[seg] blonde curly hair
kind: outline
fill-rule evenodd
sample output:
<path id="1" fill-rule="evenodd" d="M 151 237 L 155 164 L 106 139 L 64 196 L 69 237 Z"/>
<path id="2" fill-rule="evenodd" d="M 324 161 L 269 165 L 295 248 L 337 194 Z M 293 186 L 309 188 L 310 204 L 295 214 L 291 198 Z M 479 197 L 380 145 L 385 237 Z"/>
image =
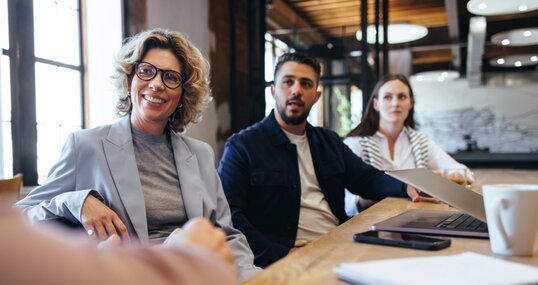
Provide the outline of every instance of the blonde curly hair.
<path id="1" fill-rule="evenodd" d="M 184 35 L 178 32 L 162 29 L 154 29 L 142 32 L 132 37 L 128 38 L 117 54 L 114 64 L 114 72 L 112 76 L 112 80 L 118 95 L 118 101 L 116 105 L 116 114 L 120 117 L 130 114 L 132 110 L 132 104 L 129 92 L 130 83 L 134 75 L 134 67 L 137 62 L 142 60 L 149 50 L 153 48 L 169 49 L 177 58 L 181 64 L 182 69 L 181 71 L 184 81 L 181 86 L 183 93 L 177 108 L 169 119 L 169 124 L 174 131 L 179 132 L 185 131 L 189 124 L 198 122 L 201 118 L 201 114 L 211 99 L 209 84 L 209 63 L 202 55 L 198 48 L 191 44 Z"/>

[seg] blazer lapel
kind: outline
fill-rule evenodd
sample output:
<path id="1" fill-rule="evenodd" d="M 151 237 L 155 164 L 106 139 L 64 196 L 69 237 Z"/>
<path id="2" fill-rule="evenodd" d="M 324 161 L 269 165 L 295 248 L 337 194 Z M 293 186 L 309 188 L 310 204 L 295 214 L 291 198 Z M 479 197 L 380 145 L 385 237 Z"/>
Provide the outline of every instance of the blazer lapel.
<path id="1" fill-rule="evenodd" d="M 112 126 L 107 139 L 103 140 L 103 144 L 106 158 L 121 201 L 126 211 L 131 222 L 141 243 L 147 244 L 149 240 L 147 228 L 147 222 L 144 198 L 140 182 L 140 179 L 134 153 L 129 116 L 126 116 L 117 123 Z"/>
<path id="2" fill-rule="evenodd" d="M 187 216 L 188 219 L 203 216 L 203 209 L 202 196 L 203 190 L 201 187 L 202 184 L 199 169 L 198 162 L 195 155 L 186 144 L 183 138 L 178 134 L 172 131 L 172 143 L 179 182 L 181 188 L 181 192 Z"/>

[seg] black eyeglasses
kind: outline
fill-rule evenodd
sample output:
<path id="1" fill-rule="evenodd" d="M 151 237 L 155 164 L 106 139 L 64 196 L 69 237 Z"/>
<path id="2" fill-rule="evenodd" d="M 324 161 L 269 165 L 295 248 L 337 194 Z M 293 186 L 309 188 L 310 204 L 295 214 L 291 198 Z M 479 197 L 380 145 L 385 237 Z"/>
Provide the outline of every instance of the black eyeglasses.
<path id="1" fill-rule="evenodd" d="M 153 80 L 160 70 L 161 74 L 161 79 L 165 86 L 171 89 L 175 89 L 179 87 L 183 82 L 183 76 L 179 72 L 172 70 L 166 70 L 160 69 L 149 63 L 145 62 L 137 62 L 135 65 L 135 73 L 140 80 L 148 81 Z"/>

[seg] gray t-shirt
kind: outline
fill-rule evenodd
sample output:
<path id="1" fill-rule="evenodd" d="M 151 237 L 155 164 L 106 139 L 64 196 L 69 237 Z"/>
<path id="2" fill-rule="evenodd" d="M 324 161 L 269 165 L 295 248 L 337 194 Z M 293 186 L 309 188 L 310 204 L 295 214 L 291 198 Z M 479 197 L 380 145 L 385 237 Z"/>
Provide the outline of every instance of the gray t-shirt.
<path id="1" fill-rule="evenodd" d="M 175 163 L 174 155 L 170 140 L 170 136 L 169 131 L 162 135 L 156 136 L 144 133 L 132 127 L 132 132 L 135 155 L 145 202 L 149 237 L 151 244 L 157 244 L 162 243 L 167 236 L 176 228 L 182 226 L 187 220 L 185 209 Z"/>

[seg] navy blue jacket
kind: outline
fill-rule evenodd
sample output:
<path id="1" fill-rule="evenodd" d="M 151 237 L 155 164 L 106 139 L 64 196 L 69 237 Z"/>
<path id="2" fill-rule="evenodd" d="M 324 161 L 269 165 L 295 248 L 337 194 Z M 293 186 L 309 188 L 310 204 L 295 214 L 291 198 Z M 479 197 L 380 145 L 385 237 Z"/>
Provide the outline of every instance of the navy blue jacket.
<path id="1" fill-rule="evenodd" d="M 255 265 L 265 267 L 286 255 L 293 246 L 297 235 L 300 206 L 301 189 L 296 148 L 283 133 L 272 112 L 268 117 L 228 138 L 218 170 L 231 210 L 233 225 L 244 233 L 255 256 Z M 320 187 L 333 213 L 341 223 L 348 219 L 344 209 L 344 189 L 368 199 L 381 199 L 388 196 L 407 197 L 402 183 L 366 164 L 349 149 L 334 132 L 307 124 L 306 131 L 310 147 L 316 175 Z"/>

